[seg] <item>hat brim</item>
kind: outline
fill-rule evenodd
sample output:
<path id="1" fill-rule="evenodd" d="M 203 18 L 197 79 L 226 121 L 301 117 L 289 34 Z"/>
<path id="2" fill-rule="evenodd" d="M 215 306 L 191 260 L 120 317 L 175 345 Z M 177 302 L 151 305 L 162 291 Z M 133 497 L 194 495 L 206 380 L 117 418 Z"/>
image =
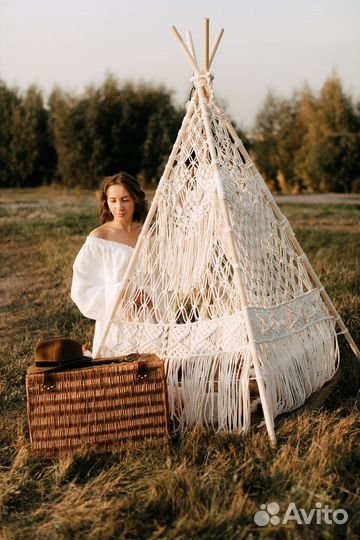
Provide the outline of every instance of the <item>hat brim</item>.
<path id="1" fill-rule="evenodd" d="M 35 365 L 30 366 L 27 371 L 28 375 L 45 373 L 49 371 L 58 372 L 63 372 L 80 367 L 91 367 L 92 358 L 88 356 L 83 356 L 78 359 L 71 361 L 61 365 L 62 366 L 38 367 Z"/>

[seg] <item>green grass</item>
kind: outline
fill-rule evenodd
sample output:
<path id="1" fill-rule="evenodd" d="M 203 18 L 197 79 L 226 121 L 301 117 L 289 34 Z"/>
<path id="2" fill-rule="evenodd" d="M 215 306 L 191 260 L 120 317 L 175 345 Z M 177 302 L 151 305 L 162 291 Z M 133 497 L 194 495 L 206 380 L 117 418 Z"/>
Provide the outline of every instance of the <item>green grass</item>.
<path id="1" fill-rule="evenodd" d="M 344 338 L 340 336 L 342 379 L 325 406 L 319 411 L 305 407 L 276 419 L 277 449 L 271 450 L 265 428 L 254 429 L 245 437 L 223 433 L 218 434 L 198 428 L 191 430 L 182 438 L 173 436 L 168 451 L 145 443 L 143 448 L 130 448 L 102 454 L 83 450 L 68 457 L 49 461 L 38 459 L 31 454 L 26 413 L 25 377 L 27 367 L 32 364 L 34 347 L 37 339 L 58 335 L 72 337 L 91 347 L 93 321 L 84 318 L 70 299 L 72 263 L 87 233 L 97 225 L 93 193 L 65 192 L 58 200 L 52 190 L 0 191 L 0 202 L 41 200 L 41 208 L 1 208 L 0 220 L 2 264 L 0 268 L 1 290 L 0 438 L 0 539 L 113 539 L 117 538 L 186 539 L 243 539 L 268 538 L 307 539 L 358 538 L 360 533 L 359 492 L 359 365 Z M 358 208 L 351 206 L 323 205 L 287 205 L 282 206 L 301 244 L 355 340 L 360 344 L 358 243 L 359 237 Z M 302 525 L 292 522 L 286 525 L 257 527 L 252 519 L 261 504 L 272 501 L 278 502 L 282 515 L 291 501 L 308 512 L 318 502 L 333 509 L 342 508 L 349 513 L 349 521 L 343 525 L 318 524 Z"/>

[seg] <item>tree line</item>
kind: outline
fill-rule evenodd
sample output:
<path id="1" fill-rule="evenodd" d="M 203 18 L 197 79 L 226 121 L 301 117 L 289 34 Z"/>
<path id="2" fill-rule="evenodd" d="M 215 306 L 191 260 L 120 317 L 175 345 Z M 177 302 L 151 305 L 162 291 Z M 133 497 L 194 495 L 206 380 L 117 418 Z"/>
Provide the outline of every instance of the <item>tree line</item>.
<path id="1" fill-rule="evenodd" d="M 0 186 L 5 187 L 25 187 L 55 183 L 66 186 L 95 187 L 102 177 L 124 170 L 139 177 L 145 187 L 155 186 L 161 175 L 181 123 L 184 111 L 173 104 L 172 94 L 162 86 L 157 87 L 145 84 L 135 85 L 129 82 L 121 85 L 110 75 L 100 87 L 87 87 L 82 95 L 74 95 L 57 88 L 52 91 L 45 105 L 40 89 L 32 85 L 22 96 L 17 89 L 10 89 L 1 81 L 0 88 Z"/>
<path id="2" fill-rule="evenodd" d="M 144 187 L 156 187 L 179 129 L 185 110 L 174 104 L 172 93 L 164 87 L 147 84 L 120 83 L 112 76 L 108 76 L 101 86 L 89 86 L 80 96 L 65 92 L 60 88 L 54 88 L 45 104 L 41 90 L 32 84 L 24 93 L 0 81 L 0 187 L 30 187 L 55 183 L 70 187 L 96 187 L 102 177 L 124 170 L 138 177 Z M 266 181 L 273 190 L 288 192 L 305 191 L 335 191 L 342 192 L 359 191 L 360 175 L 360 104 L 344 93 L 340 80 L 334 73 L 324 84 L 318 97 L 306 86 L 287 100 L 269 92 L 256 117 L 254 131 L 246 136 L 239 128 L 237 131 L 255 160 Z"/>
<path id="3" fill-rule="evenodd" d="M 255 160 L 270 188 L 275 191 L 290 192 L 360 192 L 360 102 L 354 102 L 353 97 L 345 94 L 340 80 L 334 71 L 325 82 L 317 97 L 306 83 L 301 91 L 296 91 L 290 99 L 285 99 L 269 92 L 256 117 L 254 134 L 252 136 L 252 147 Z"/>

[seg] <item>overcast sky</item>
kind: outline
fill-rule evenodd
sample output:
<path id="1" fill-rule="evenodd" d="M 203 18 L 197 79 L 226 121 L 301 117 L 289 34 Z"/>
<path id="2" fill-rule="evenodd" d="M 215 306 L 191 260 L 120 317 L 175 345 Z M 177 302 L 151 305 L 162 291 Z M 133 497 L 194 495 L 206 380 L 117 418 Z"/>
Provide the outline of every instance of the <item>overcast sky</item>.
<path id="1" fill-rule="evenodd" d="M 148 81 L 164 84 L 175 91 L 176 100 L 181 104 L 187 100 L 190 88 L 191 69 L 169 29 L 174 23 L 182 35 L 187 29 L 192 31 L 198 55 L 202 59 L 202 33 L 204 17 L 210 17 L 210 43 L 221 25 L 226 31 L 211 69 L 215 76 L 215 92 L 235 121 L 244 128 L 251 129 L 257 111 L 270 88 L 284 97 L 288 97 L 306 81 L 317 92 L 335 67 L 346 91 L 360 97 L 360 0 L 152 0 L 0 0 L 0 78 L 10 85 L 16 85 L 23 89 L 35 82 L 44 92 L 46 97 L 56 83 L 68 91 L 80 92 L 90 83 L 102 83 L 107 73 L 112 73 L 120 80 Z"/>

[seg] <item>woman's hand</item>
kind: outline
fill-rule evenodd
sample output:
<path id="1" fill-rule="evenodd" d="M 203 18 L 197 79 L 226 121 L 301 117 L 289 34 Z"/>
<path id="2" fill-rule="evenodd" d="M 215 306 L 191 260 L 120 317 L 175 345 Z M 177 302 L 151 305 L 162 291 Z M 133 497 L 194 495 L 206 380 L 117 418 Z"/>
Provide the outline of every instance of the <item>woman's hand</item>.
<path id="1" fill-rule="evenodd" d="M 137 308 L 139 308 L 144 304 L 151 309 L 153 306 L 151 298 L 146 292 L 140 289 L 138 289 L 135 294 L 135 298 L 134 298 Z"/>

